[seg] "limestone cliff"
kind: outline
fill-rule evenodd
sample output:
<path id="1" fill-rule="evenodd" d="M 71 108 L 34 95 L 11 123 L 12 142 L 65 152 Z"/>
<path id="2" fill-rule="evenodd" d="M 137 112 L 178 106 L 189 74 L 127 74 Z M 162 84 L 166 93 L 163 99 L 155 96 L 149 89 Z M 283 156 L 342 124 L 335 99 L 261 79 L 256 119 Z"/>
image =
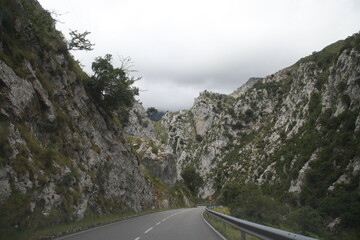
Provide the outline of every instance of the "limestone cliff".
<path id="1" fill-rule="evenodd" d="M 180 206 L 189 206 L 193 205 L 193 200 L 191 195 L 184 185 L 178 181 L 177 157 L 172 151 L 170 146 L 161 142 L 160 137 L 155 128 L 158 124 L 150 120 L 140 102 L 137 102 L 129 112 L 129 122 L 125 128 L 127 137 L 126 138 L 131 145 L 132 152 L 137 156 L 141 165 L 148 174 L 151 181 L 154 187 L 153 194 L 156 194 L 156 205 L 160 207 Z"/>
<path id="2" fill-rule="evenodd" d="M 160 122 L 151 122 L 140 103 L 136 103 L 129 111 L 107 111 L 91 98 L 86 87 L 87 76 L 68 52 L 67 47 L 61 34 L 54 29 L 54 22 L 49 13 L 43 10 L 36 0 L 0 0 L 0 223 L 2 236 L 12 231 L 49 226 L 57 223 L 81 219 L 87 214 L 101 214 L 117 211 L 136 211 L 155 206 L 191 205 L 192 201 L 189 192 L 182 186 L 180 172 L 187 166 L 194 165 L 205 180 L 200 192 L 201 197 L 219 194 L 225 184 L 233 182 L 245 184 L 251 182 L 258 184 L 272 197 L 284 199 L 297 207 L 308 206 L 319 210 L 333 230 L 344 222 L 359 222 L 353 217 L 359 208 L 360 147 L 360 38 L 359 33 L 333 44 L 301 60 L 289 67 L 264 78 L 253 78 L 230 95 L 221 94 L 205 91 L 196 99 L 191 109 L 165 114 Z"/>
<path id="3" fill-rule="evenodd" d="M 1 235 L 6 237 L 6 232 L 54 224 L 61 222 L 82 219 L 86 213 L 101 214 L 110 212 L 137 211 L 154 206 L 153 185 L 140 166 L 140 162 L 132 152 L 130 144 L 126 140 L 121 121 L 114 121 L 115 115 L 105 111 L 94 102 L 86 92 L 84 80 L 88 77 L 82 71 L 67 50 L 61 34 L 54 29 L 54 21 L 48 12 L 44 11 L 35 0 L 13 0 L 9 1 L 1 1 L 0 44 L 0 177 L 0 211 Z"/>
<path id="4" fill-rule="evenodd" d="M 347 208 L 347 216 L 351 215 L 359 195 L 360 159 L 360 35 L 355 34 L 345 40 L 339 41 L 308 57 L 302 59 L 295 64 L 264 78 L 254 78 L 230 95 L 219 94 L 205 91 L 196 99 L 192 108 L 174 113 L 167 113 L 161 120 L 166 142 L 177 156 L 177 166 L 179 171 L 188 165 L 195 165 L 206 181 L 200 193 L 202 197 L 220 193 L 224 184 L 232 182 L 241 183 L 256 182 L 272 195 L 284 199 L 296 199 L 298 206 L 310 206 L 316 209 L 325 202 L 331 202 L 333 211 L 322 213 L 330 215 L 332 220 L 339 222 L 339 215 L 345 216 L 345 213 L 334 209 Z M 347 198 L 349 202 L 343 202 L 341 198 Z"/>

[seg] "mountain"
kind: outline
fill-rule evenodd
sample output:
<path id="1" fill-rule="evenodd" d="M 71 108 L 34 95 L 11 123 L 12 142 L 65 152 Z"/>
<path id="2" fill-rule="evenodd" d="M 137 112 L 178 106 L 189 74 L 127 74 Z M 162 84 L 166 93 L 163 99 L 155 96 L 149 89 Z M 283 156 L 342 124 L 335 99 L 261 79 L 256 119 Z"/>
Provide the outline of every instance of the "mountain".
<path id="1" fill-rule="evenodd" d="M 252 78 L 244 85 L 229 95 L 221 94 L 205 91 L 196 99 L 191 109 L 167 114 L 161 119 L 162 138 L 172 149 L 177 158 L 178 173 L 187 166 L 195 166 L 205 183 L 200 190 L 200 197 L 206 197 L 213 194 L 221 199 L 224 195 L 224 186 L 231 184 L 244 185 L 254 183 L 261 188 L 263 193 L 297 209 L 308 207 L 320 215 L 322 225 L 334 232 L 344 229 L 359 229 L 360 203 L 359 178 L 360 170 L 360 34 L 355 34 L 345 40 L 339 41 L 299 61 L 293 65 L 264 78 Z"/>
<path id="2" fill-rule="evenodd" d="M 10 239 L 13 233 L 46 227 L 61 223 L 80 220 L 85 216 L 102 215 L 141 210 L 164 206 L 183 206 L 192 204 L 181 186 L 176 185 L 174 179 L 168 180 L 169 188 L 150 173 L 133 152 L 124 127 L 127 123 L 121 120 L 123 112 L 105 110 L 88 94 L 87 83 L 88 76 L 84 73 L 68 51 L 66 43 L 61 33 L 55 30 L 55 22 L 48 11 L 43 10 L 36 0 L 0 0 L 0 8 L 0 180 L 0 236 Z M 131 129 L 132 133 L 136 134 L 137 130 Z M 154 137 L 149 129 L 149 137 Z M 139 132 L 142 124 L 138 123 Z"/>
<path id="3" fill-rule="evenodd" d="M 150 116 L 150 119 L 153 121 L 159 121 L 162 117 L 162 116 L 166 114 L 166 112 L 160 111 L 159 111 L 155 113 Z"/>
<path id="4" fill-rule="evenodd" d="M 17 232 L 41 229 L 61 223 L 80 220 L 86 217 L 141 210 L 157 207 L 190 206 L 194 201 L 192 193 L 203 199 L 210 196 L 229 208 L 234 216 L 326 239 L 359 239 L 360 207 L 360 34 L 354 34 L 300 60 L 293 65 L 264 78 L 251 78 L 247 83 L 228 95 L 204 91 L 196 99 L 191 109 L 167 113 L 158 121 L 151 121 L 141 103 L 137 102 L 124 109 L 107 110 L 93 98 L 88 88 L 88 75 L 84 73 L 69 52 L 65 39 L 54 27 L 55 23 L 48 11 L 43 10 L 36 0 L 0 0 L 0 236 L 9 239 Z"/>

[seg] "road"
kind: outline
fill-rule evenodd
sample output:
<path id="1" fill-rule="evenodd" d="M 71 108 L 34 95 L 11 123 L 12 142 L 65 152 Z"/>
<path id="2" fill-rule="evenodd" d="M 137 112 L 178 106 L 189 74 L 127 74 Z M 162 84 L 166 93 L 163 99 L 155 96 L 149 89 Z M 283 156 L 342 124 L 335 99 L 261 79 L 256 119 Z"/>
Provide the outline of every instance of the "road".
<path id="1" fill-rule="evenodd" d="M 145 215 L 128 219 L 111 224 L 99 227 L 82 232 L 60 238 L 62 240 L 142 240 L 163 240 L 167 239 L 176 240 L 190 239 L 191 240 L 195 239 L 218 240 L 222 239 L 205 223 L 202 217 L 202 212 L 204 211 L 204 207 L 199 207 L 197 208 L 191 208 L 171 210 L 155 213 Z"/>

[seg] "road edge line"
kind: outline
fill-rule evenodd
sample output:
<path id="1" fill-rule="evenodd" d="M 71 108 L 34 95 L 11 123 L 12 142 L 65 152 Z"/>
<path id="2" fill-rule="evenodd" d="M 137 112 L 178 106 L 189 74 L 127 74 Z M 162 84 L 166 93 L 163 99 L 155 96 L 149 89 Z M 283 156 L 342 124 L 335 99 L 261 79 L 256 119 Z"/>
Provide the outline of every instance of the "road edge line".
<path id="1" fill-rule="evenodd" d="M 60 240 L 67 239 L 65 238 L 80 234 L 100 228 L 107 226 L 110 226 L 118 223 L 121 222 L 129 220 L 133 218 L 140 217 L 146 215 L 163 212 L 168 211 L 190 208 L 192 207 L 178 207 L 180 208 L 175 208 L 165 209 L 158 211 L 137 214 L 130 216 L 118 219 L 113 221 L 101 223 L 91 226 L 80 227 L 80 229 L 71 229 L 70 232 L 60 232 L 58 233 L 59 235 L 54 234 L 53 236 L 49 236 L 50 238 L 48 239 Z M 41 236 L 41 238 L 47 239 L 46 236 Z"/>
<path id="2" fill-rule="evenodd" d="M 201 215 L 204 222 L 218 235 L 224 240 L 229 240 L 226 238 L 219 232 L 205 219 L 203 213 L 204 215 L 205 210 Z"/>

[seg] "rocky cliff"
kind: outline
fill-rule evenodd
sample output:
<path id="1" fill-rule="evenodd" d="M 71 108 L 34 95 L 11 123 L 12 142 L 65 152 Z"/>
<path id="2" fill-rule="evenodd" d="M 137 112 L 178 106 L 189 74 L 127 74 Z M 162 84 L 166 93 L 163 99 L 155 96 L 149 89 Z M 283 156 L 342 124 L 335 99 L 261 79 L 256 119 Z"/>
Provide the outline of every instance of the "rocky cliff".
<path id="1" fill-rule="evenodd" d="M 340 223 L 339 219 L 346 219 L 354 211 L 358 211 L 360 162 L 360 34 L 355 34 L 345 40 L 339 41 L 308 57 L 302 59 L 292 66 L 264 78 L 254 78 L 230 95 L 219 94 L 205 91 L 196 99 L 191 109 L 173 113 L 167 113 L 161 120 L 162 129 L 166 133 L 164 138 L 177 158 L 177 166 L 180 171 L 186 166 L 195 165 L 206 181 L 199 194 L 203 197 L 220 193 L 224 184 L 234 182 L 243 184 L 253 182 L 259 185 L 273 197 L 295 200 L 297 206 L 310 206 L 316 210 L 325 203 L 329 204 L 321 214 L 327 215 L 329 227 Z"/>
<path id="2" fill-rule="evenodd" d="M 141 103 L 136 102 L 129 113 L 129 122 L 125 128 L 126 138 L 131 145 L 132 152 L 133 152 L 146 172 L 150 175 L 149 177 L 154 186 L 153 192 L 155 195 L 157 200 L 156 204 L 161 207 L 180 206 L 178 205 L 187 206 L 192 205 L 193 200 L 191 195 L 184 185 L 177 180 L 181 180 L 178 176 L 177 159 L 170 146 L 161 141 L 161 133 L 155 130 L 159 128 L 159 123 L 151 121 Z"/>
<path id="3" fill-rule="evenodd" d="M 181 170 L 193 165 L 204 179 L 199 196 L 220 195 L 225 184 L 232 183 L 256 183 L 270 196 L 297 207 L 310 207 L 319 211 L 328 227 L 335 230 L 340 225 L 358 228 L 360 162 L 360 38 L 359 33 L 333 44 L 301 60 L 289 67 L 264 78 L 253 78 L 230 95 L 221 94 L 205 91 L 196 99 L 191 109 L 165 114 L 160 122 L 150 122 L 140 103 L 135 103 L 130 112 L 104 110 L 88 93 L 86 86 L 87 76 L 68 52 L 67 47 L 61 34 L 55 30 L 53 18 L 34 0 L 0 0 L 0 223 L 2 236 L 12 231 L 43 227 L 63 222 L 81 219 L 87 214 L 105 214 L 110 212 L 135 211 L 155 206 L 191 205 L 190 193 L 181 183 Z"/>
<path id="4" fill-rule="evenodd" d="M 155 176 L 172 175 L 175 170 L 174 165 L 166 163 L 161 173 L 156 173 L 148 162 L 149 156 L 141 164 L 139 157 L 133 153 L 131 145 L 128 141 L 127 135 L 148 137 L 155 137 L 155 132 L 149 120 L 128 126 L 124 129 L 125 123 L 121 121 L 123 112 L 107 112 L 89 96 L 86 87 L 87 76 L 68 52 L 66 44 L 61 34 L 54 28 L 55 22 L 47 11 L 43 10 L 36 0 L 2 0 L 0 6 L 0 174 L 0 235 L 5 236 L 13 231 L 50 226 L 58 223 L 82 219 L 87 214 L 103 214 L 128 211 L 138 211 L 156 206 L 168 206 L 191 204 L 187 197 L 183 198 L 181 189 L 172 193 L 142 167 L 146 165 Z M 131 121 L 144 111 L 140 104 L 135 104 L 129 115 Z M 160 188 L 163 192 L 160 204 L 155 201 L 154 196 Z M 175 186 L 175 178 L 162 178 L 170 186 Z M 167 158 L 174 162 L 174 158 L 171 154 Z"/>

